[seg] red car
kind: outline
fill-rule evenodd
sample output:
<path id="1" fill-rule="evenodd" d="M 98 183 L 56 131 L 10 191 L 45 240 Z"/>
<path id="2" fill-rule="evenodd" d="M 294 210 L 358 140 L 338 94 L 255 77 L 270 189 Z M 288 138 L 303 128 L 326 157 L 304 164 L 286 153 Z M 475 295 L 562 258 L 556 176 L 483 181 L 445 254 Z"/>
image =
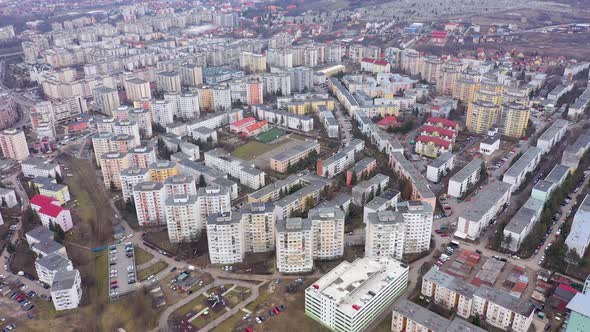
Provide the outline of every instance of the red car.
<path id="1" fill-rule="evenodd" d="M 273 313 L 274 311 L 277 316 L 280 312 L 281 311 L 277 310 L 279 309 L 275 307 L 273 310 Z"/>
<path id="2" fill-rule="evenodd" d="M 253 332 L 253 331 L 250 327 L 246 327 L 245 332 Z"/>
<path id="3" fill-rule="evenodd" d="M 446 234 L 440 234 L 441 237 L 447 237 L 450 235 Z"/>

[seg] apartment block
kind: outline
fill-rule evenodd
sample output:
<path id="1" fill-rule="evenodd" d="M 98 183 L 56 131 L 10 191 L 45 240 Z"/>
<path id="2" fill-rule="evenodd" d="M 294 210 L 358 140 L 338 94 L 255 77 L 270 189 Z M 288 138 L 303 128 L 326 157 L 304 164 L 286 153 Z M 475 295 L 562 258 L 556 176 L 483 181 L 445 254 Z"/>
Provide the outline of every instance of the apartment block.
<path id="1" fill-rule="evenodd" d="M 471 316 L 473 307 L 474 295 L 478 287 L 471 284 L 461 279 L 456 278 L 433 267 L 423 277 L 421 289 L 421 295 L 433 300 L 433 302 L 447 310 L 452 310 L 456 311 L 458 316 L 467 319 Z"/>
<path id="2" fill-rule="evenodd" d="M 486 330 L 470 323 L 463 319 L 456 317 L 451 321 L 419 305 L 404 299 L 395 304 L 393 308 L 392 324 L 391 328 L 392 332 L 421 332 L 426 331 L 431 332 L 459 332 L 463 331 L 476 332 L 485 332 Z"/>
<path id="3" fill-rule="evenodd" d="M 100 166 L 105 187 L 114 189 L 118 190 L 121 189 L 120 174 L 123 170 L 129 168 L 129 162 L 128 157 L 126 153 L 118 152 L 109 152 L 102 155 L 100 161 Z"/>
<path id="4" fill-rule="evenodd" d="M 164 181 L 164 186 L 166 191 L 167 197 L 176 196 L 197 195 L 197 190 L 196 183 L 194 177 L 187 175 L 176 175 L 169 177 Z"/>
<path id="5" fill-rule="evenodd" d="M 266 173 L 255 168 L 254 165 L 248 162 L 234 157 L 221 149 L 217 148 L 204 153 L 204 160 L 206 166 L 218 169 L 227 174 L 239 180 L 244 185 L 254 189 L 258 189 L 265 186 L 265 177 Z"/>
<path id="6" fill-rule="evenodd" d="M 239 212 L 231 212 L 227 212 L 211 214 L 207 219 L 207 233 L 209 253 L 210 260 L 212 264 L 230 264 L 239 263 L 243 261 L 245 250 L 245 245 L 242 220 Z"/>
<path id="7" fill-rule="evenodd" d="M 132 148 L 127 151 L 130 167 L 137 168 L 148 168 L 149 166 L 157 161 L 155 148 L 151 147 L 141 146 L 137 146 Z"/>
<path id="8" fill-rule="evenodd" d="M 365 219 L 366 226 L 365 233 L 365 257 L 377 258 L 382 257 L 387 257 L 401 260 L 404 252 L 404 247 L 406 228 L 403 215 L 396 211 L 387 210 L 374 213 L 368 213 Z"/>
<path id="9" fill-rule="evenodd" d="M 370 201 L 374 197 L 380 195 L 382 191 L 386 190 L 389 184 L 389 177 L 382 174 L 377 174 L 368 180 L 361 182 L 352 188 L 352 201 L 354 205 L 362 206 L 366 203 Z"/>
<path id="10" fill-rule="evenodd" d="M 293 166 L 302 160 L 306 158 L 314 151 L 319 155 L 320 149 L 320 144 L 315 140 L 313 141 L 307 141 L 292 147 L 286 150 L 274 155 L 270 158 L 270 167 L 271 169 L 281 173 L 284 173 L 288 171 L 290 166 Z"/>
<path id="11" fill-rule="evenodd" d="M 305 291 L 305 314 L 336 332 L 356 332 L 365 331 L 369 326 L 373 322 L 391 306 L 394 302 L 407 288 L 409 266 L 390 258 L 372 258 L 367 257 L 355 259 L 352 263 L 344 261 L 310 286 Z"/>
<path id="12" fill-rule="evenodd" d="M 430 204 L 426 202 L 410 200 L 398 203 L 396 206 L 396 210 L 402 213 L 404 218 L 406 234 L 404 240 L 404 253 L 417 253 L 427 251 L 430 247 L 430 236 L 432 231 L 433 217 L 433 208 Z"/>
<path id="13" fill-rule="evenodd" d="M 79 270 L 75 269 L 71 271 L 60 271 L 55 274 L 53 284 L 52 282 L 50 292 L 54 306 L 57 311 L 73 309 L 77 308 L 79 306 L 82 296 L 81 279 Z"/>
<path id="14" fill-rule="evenodd" d="M 309 219 L 295 218 L 288 218 L 284 220 L 278 220 L 276 226 L 276 265 L 280 273 L 304 273 L 312 271 L 313 267 L 313 234 L 311 221 Z"/>
<path id="15" fill-rule="evenodd" d="M 312 209 L 308 212 L 308 217 L 311 221 L 312 226 L 313 258 L 321 260 L 329 260 L 339 258 L 344 255 L 344 226 L 345 216 L 342 210 L 336 206 L 330 207 L 320 207 Z"/>
<path id="16" fill-rule="evenodd" d="M 0 132 L 0 146 L 2 153 L 5 158 L 12 159 L 17 161 L 21 161 L 29 157 L 30 154 L 25 135 L 24 131 L 20 129 L 7 129 Z"/>
<path id="17" fill-rule="evenodd" d="M 135 184 L 133 190 L 133 194 L 138 222 L 139 226 L 154 226 L 166 224 L 165 204 L 166 196 L 166 192 L 162 183 L 150 181 Z"/>
<path id="18" fill-rule="evenodd" d="M 271 203 L 248 203 L 240 210 L 244 231 L 245 251 L 255 253 L 275 251 L 275 228 L 276 218 L 274 214 L 274 205 Z"/>
<path id="19" fill-rule="evenodd" d="M 146 168 L 137 168 L 131 167 L 121 171 L 120 176 L 122 195 L 124 201 L 129 201 L 127 200 L 133 199 L 133 188 L 139 183 L 150 181 L 149 170 Z"/>
<path id="20" fill-rule="evenodd" d="M 188 242 L 197 241 L 200 237 L 202 229 L 204 228 L 199 213 L 197 201 L 197 196 L 192 194 L 172 194 L 174 195 L 169 195 L 165 202 L 165 208 L 166 222 L 170 243 Z"/>
<path id="21" fill-rule="evenodd" d="M 178 175 L 179 173 L 178 163 L 170 161 L 164 160 L 159 160 L 153 163 L 148 166 L 151 181 L 163 183 L 170 177 Z"/>
<path id="22" fill-rule="evenodd" d="M 509 330 L 517 332 L 524 332 L 528 331 L 533 319 L 535 308 L 531 303 L 518 299 L 500 290 L 492 288 L 483 284 L 474 294 L 472 314 L 477 314 L 489 324 L 495 327 L 505 330 Z"/>
<path id="23" fill-rule="evenodd" d="M 355 158 L 357 154 L 364 150 L 365 146 L 364 141 L 357 139 L 353 139 L 348 145 L 332 156 L 324 160 L 318 160 L 316 169 L 319 176 L 331 178 L 343 172 L 354 165 L 356 159 Z"/>
<path id="24" fill-rule="evenodd" d="M 461 198 L 467 191 L 469 189 L 479 181 L 481 174 L 481 170 L 483 166 L 483 160 L 479 159 L 474 159 L 470 162 L 458 172 L 453 175 L 449 180 L 448 189 L 447 193 L 451 196 L 457 198 Z"/>

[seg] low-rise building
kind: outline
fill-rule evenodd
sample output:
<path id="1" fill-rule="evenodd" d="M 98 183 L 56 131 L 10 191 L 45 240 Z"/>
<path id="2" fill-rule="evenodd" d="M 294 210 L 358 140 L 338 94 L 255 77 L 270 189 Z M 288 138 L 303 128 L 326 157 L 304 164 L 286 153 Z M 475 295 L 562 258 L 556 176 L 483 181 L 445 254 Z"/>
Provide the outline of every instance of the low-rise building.
<path id="1" fill-rule="evenodd" d="M 288 194 L 294 187 L 301 185 L 303 180 L 297 175 L 289 175 L 288 177 L 282 180 L 279 180 L 264 187 L 248 195 L 248 202 L 252 203 L 255 202 L 269 202 L 276 201 Z"/>
<path id="2" fill-rule="evenodd" d="M 11 208 L 17 205 L 18 203 L 14 189 L 4 188 L 0 188 L 0 205 L 10 208 Z"/>
<path id="3" fill-rule="evenodd" d="M 583 134 L 578 137 L 574 143 L 566 147 L 566 148 L 562 155 L 561 164 L 565 166 L 569 167 L 571 173 L 573 173 L 578 166 L 580 160 L 584 154 L 590 147 L 590 134 Z"/>
<path id="4" fill-rule="evenodd" d="M 315 140 L 312 141 L 310 140 L 294 146 L 286 150 L 274 155 L 270 158 L 270 168 L 278 172 L 283 173 L 287 172 L 291 166 L 293 166 L 302 160 L 308 157 L 314 150 L 318 155 L 320 151 L 320 144 Z"/>
<path id="5" fill-rule="evenodd" d="M 449 153 L 443 153 L 438 157 L 427 165 L 427 169 L 426 178 L 430 181 L 438 183 L 442 177 L 448 174 L 454 167 L 455 154 Z"/>
<path id="6" fill-rule="evenodd" d="M 574 249 L 580 257 L 583 257 L 590 242 L 590 195 L 586 195 L 586 196 L 576 212 L 574 216 L 570 231 L 566 239 L 565 243 L 569 249 Z"/>
<path id="7" fill-rule="evenodd" d="M 535 224 L 540 218 L 544 205 L 544 201 L 543 201 L 530 197 L 511 219 L 504 229 L 503 231 L 504 237 L 508 240 L 503 241 L 502 246 L 510 251 L 515 252 L 519 249 L 522 242 L 530 232 Z"/>
<path id="8" fill-rule="evenodd" d="M 312 271 L 313 267 L 313 233 L 311 220 L 299 218 L 288 218 L 284 220 L 278 220 L 276 224 L 276 265 L 280 273 L 304 273 Z"/>
<path id="9" fill-rule="evenodd" d="M 409 266 L 391 258 L 372 258 L 367 257 L 357 259 L 351 263 L 344 261 L 305 290 L 305 314 L 320 322 L 334 331 L 343 332 L 355 332 L 364 331 L 378 317 L 385 312 L 406 289 L 408 284 L 408 276 Z"/>
<path id="10" fill-rule="evenodd" d="M 491 155 L 500 148 L 500 144 L 501 140 L 499 135 L 494 135 L 496 136 L 487 136 L 480 141 L 479 146 L 479 152 L 484 155 L 490 156 Z"/>
<path id="11" fill-rule="evenodd" d="M 352 188 L 352 203 L 358 206 L 363 206 L 367 202 L 371 201 L 374 196 L 379 196 L 382 192 L 382 191 L 386 190 L 389 184 L 389 177 L 382 174 L 377 174 L 368 180 L 361 182 Z"/>
<path id="12" fill-rule="evenodd" d="M 528 331 L 532 322 L 534 314 L 534 306 L 530 303 L 516 298 L 505 292 L 490 287 L 483 284 L 474 294 L 472 314 L 477 314 L 489 324 L 495 327 L 505 330 L 509 330 L 517 332 L 524 332 Z"/>
<path id="13" fill-rule="evenodd" d="M 356 155 L 362 151 L 365 147 L 364 141 L 357 139 L 353 139 L 348 145 L 340 150 L 332 156 L 326 159 L 317 161 L 317 175 L 331 178 L 343 172 L 354 164 Z"/>
<path id="14" fill-rule="evenodd" d="M 290 112 L 273 109 L 264 105 L 253 105 L 252 109 L 256 116 L 260 120 L 266 120 L 270 123 L 280 127 L 284 127 L 294 130 L 305 132 L 313 131 L 314 125 L 313 117 L 305 115 L 300 115 Z"/>
<path id="15" fill-rule="evenodd" d="M 355 184 L 361 180 L 368 177 L 376 170 L 377 166 L 376 159 L 370 157 L 366 157 L 356 163 L 353 167 L 347 170 L 346 177 L 346 182 L 347 188 Z"/>
<path id="16" fill-rule="evenodd" d="M 73 309 L 77 308 L 79 306 L 82 295 L 81 281 L 80 272 L 76 269 L 69 271 L 60 271 L 55 274 L 53 282 L 51 285 L 51 293 L 52 301 L 57 311 Z"/>
<path id="17" fill-rule="evenodd" d="M 47 177 L 56 178 L 57 175 L 62 176 L 61 167 L 57 162 L 52 162 L 39 158 L 35 157 L 31 157 L 26 159 L 21 162 L 21 168 L 24 176 L 27 177 L 33 178 L 38 176 L 43 177 Z"/>
<path id="18" fill-rule="evenodd" d="M 275 202 L 275 207 L 274 212 L 278 220 L 283 220 L 289 217 L 296 212 L 302 212 L 315 206 L 320 200 L 320 194 L 322 190 L 326 185 L 325 183 L 318 181 L 312 181 L 312 182 L 292 193 L 282 198 Z"/>
<path id="19" fill-rule="evenodd" d="M 523 155 L 519 157 L 517 161 L 504 173 L 502 181 L 511 185 L 511 191 L 513 192 L 517 190 L 521 185 L 529 172 L 531 172 L 536 168 L 540 161 L 542 154 L 540 149 L 535 147 L 531 147 L 525 151 Z"/>
<path id="20" fill-rule="evenodd" d="M 483 166 L 483 161 L 480 159 L 474 159 L 464 167 L 458 172 L 451 177 L 449 181 L 447 194 L 451 196 L 457 198 L 461 198 L 467 191 L 470 187 L 474 185 L 479 181 L 481 174 L 481 170 Z"/>
<path id="21" fill-rule="evenodd" d="M 64 232 L 66 232 L 73 228 L 73 223 L 70 210 L 62 207 L 59 201 L 51 197 L 40 195 L 39 194 L 30 199 L 31 208 L 39 215 L 42 225 L 47 228 L 59 225 Z"/>
<path id="22" fill-rule="evenodd" d="M 548 129 L 544 131 L 538 139 L 536 145 L 541 151 L 544 154 L 550 151 L 552 147 L 556 145 L 563 137 L 567 131 L 569 125 L 569 121 L 562 119 L 557 119 Z"/>
<path id="23" fill-rule="evenodd" d="M 473 297 L 478 288 L 475 286 L 461 279 L 452 276 L 432 267 L 424 276 L 422 280 L 421 293 L 424 296 L 432 300 L 438 305 L 447 310 L 455 310 L 458 316 L 466 319 L 470 317 L 473 307 Z"/>
<path id="24" fill-rule="evenodd" d="M 335 138 L 339 137 L 339 126 L 334 114 L 330 111 L 324 106 L 319 107 L 320 112 L 319 113 L 319 117 L 326 130 L 327 136 L 330 138 Z"/>
<path id="25" fill-rule="evenodd" d="M 470 323 L 456 316 L 453 320 L 449 320 L 419 305 L 404 299 L 395 304 L 393 308 L 392 326 L 391 328 L 392 332 L 428 331 L 429 332 L 485 332 L 486 330 Z"/>
<path id="26" fill-rule="evenodd" d="M 590 324 L 590 294 L 584 293 L 585 294 L 577 293 L 567 305 L 567 308 L 570 312 L 567 324 L 565 328 L 565 332 L 578 332 L 585 331 Z"/>
<path id="27" fill-rule="evenodd" d="M 241 215 L 239 212 L 231 212 L 216 213 L 209 215 L 207 219 L 207 228 L 208 248 L 210 260 L 212 264 L 233 264 L 242 262 L 245 252 L 245 245 L 243 227 Z"/>
<path id="28" fill-rule="evenodd" d="M 489 184 L 476 195 L 472 200 L 469 208 L 459 215 L 457 229 L 455 236 L 472 240 L 477 239 L 481 233 L 492 221 L 505 204 L 509 202 L 511 195 L 511 185 L 503 182 L 497 181 Z"/>
<path id="29" fill-rule="evenodd" d="M 204 153 L 204 158 L 206 166 L 218 169 L 227 174 L 239 180 L 244 185 L 255 190 L 265 186 L 265 177 L 266 173 L 255 168 L 254 165 L 248 162 L 234 157 L 221 149 L 217 148 Z"/>

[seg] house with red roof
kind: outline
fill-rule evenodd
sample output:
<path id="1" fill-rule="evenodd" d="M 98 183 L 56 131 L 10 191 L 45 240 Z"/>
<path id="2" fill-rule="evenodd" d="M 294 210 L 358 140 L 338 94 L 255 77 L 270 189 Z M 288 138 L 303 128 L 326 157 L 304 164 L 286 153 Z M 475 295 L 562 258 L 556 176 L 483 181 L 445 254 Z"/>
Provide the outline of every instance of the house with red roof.
<path id="1" fill-rule="evenodd" d="M 44 227 L 48 228 L 52 224 L 59 224 L 64 232 L 66 232 L 73 228 L 73 223 L 70 210 L 62 207 L 59 201 L 51 197 L 37 194 L 30 201 L 32 208 L 39 216 Z"/>
<path id="2" fill-rule="evenodd" d="M 431 39 L 430 37 L 431 42 L 436 44 L 443 45 L 446 43 L 448 35 L 447 31 L 435 30 L 431 32 Z"/>
<path id="3" fill-rule="evenodd" d="M 438 137 L 445 139 L 445 140 L 454 142 L 455 138 L 456 138 L 457 134 L 455 131 L 441 127 L 425 125 L 421 127 L 421 135 L 431 136 Z"/>
<path id="4" fill-rule="evenodd" d="M 255 117 L 248 117 L 241 120 L 234 122 L 230 124 L 230 131 L 235 133 L 239 133 L 243 132 L 245 128 L 257 122 Z"/>
<path id="5" fill-rule="evenodd" d="M 391 115 L 384 117 L 384 118 L 376 123 L 380 128 L 385 129 L 396 126 L 399 124 L 396 117 L 392 115 Z"/>
<path id="6" fill-rule="evenodd" d="M 456 131 L 460 130 L 458 124 L 454 121 L 444 118 L 435 117 L 431 117 L 426 120 L 426 121 L 425 125 L 434 126 L 444 128 L 455 131 Z"/>
<path id="7" fill-rule="evenodd" d="M 361 63 L 361 70 L 363 71 L 372 73 L 376 74 L 381 73 L 387 73 L 391 72 L 391 67 L 388 61 L 384 60 L 377 59 L 371 58 L 362 58 Z"/>
<path id="8" fill-rule="evenodd" d="M 444 153 L 452 151 L 452 142 L 435 136 L 419 135 L 415 140 L 415 152 L 420 155 L 426 156 L 432 158 L 436 158 L 440 155 Z"/>
<path id="9" fill-rule="evenodd" d="M 259 134 L 268 130 L 269 129 L 269 125 L 267 120 L 263 120 L 256 123 L 252 124 L 248 126 L 242 131 L 242 135 L 249 137 L 258 135 Z"/>

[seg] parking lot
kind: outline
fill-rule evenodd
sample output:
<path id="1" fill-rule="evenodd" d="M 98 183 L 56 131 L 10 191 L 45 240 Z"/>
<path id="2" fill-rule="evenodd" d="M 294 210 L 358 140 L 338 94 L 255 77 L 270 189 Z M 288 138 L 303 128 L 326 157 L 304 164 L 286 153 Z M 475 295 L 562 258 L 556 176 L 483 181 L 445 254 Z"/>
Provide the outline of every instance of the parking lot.
<path id="1" fill-rule="evenodd" d="M 108 251 L 109 263 L 108 267 L 109 277 L 109 296 L 112 299 L 122 296 L 134 291 L 139 288 L 135 263 L 134 245 L 130 243 L 109 246 Z"/>

